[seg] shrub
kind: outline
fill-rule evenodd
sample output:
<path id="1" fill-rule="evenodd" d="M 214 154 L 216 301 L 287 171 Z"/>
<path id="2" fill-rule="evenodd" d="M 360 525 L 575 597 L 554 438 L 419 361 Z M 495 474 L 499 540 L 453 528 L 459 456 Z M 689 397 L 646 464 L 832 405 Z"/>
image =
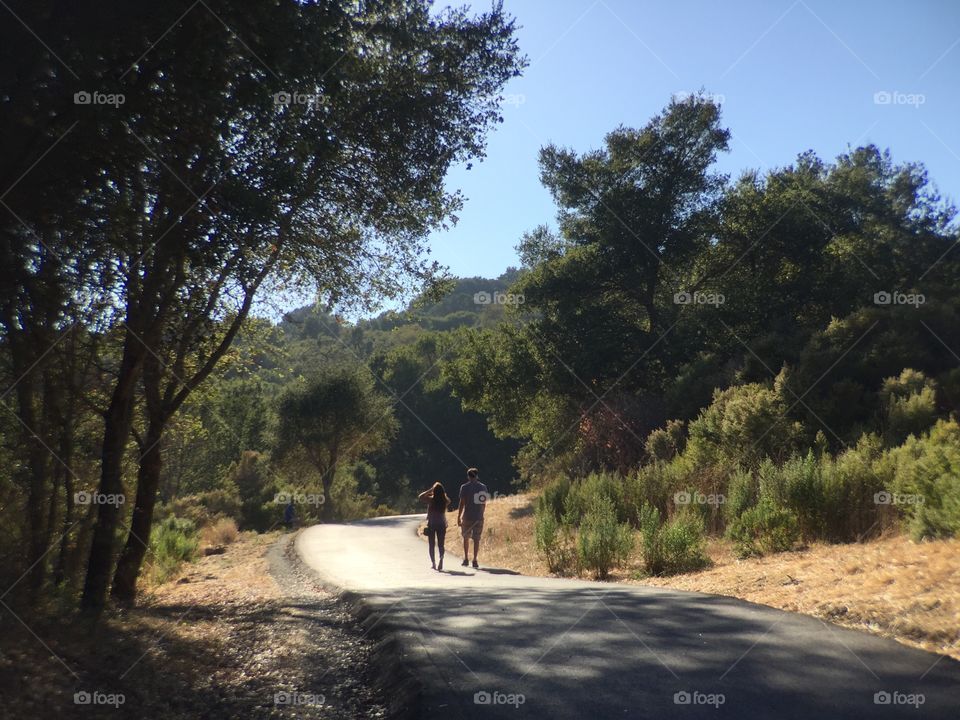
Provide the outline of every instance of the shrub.
<path id="1" fill-rule="evenodd" d="M 660 512 L 650 504 L 643 504 L 640 513 L 640 523 L 643 546 L 644 564 L 646 572 L 652 575 L 667 575 L 696 570 L 710 564 L 705 552 L 704 531 L 702 518 L 696 513 L 688 510 L 679 513 L 662 526 Z"/>
<path id="2" fill-rule="evenodd" d="M 237 540 L 239 534 L 236 522 L 231 518 L 227 518 L 223 517 L 211 524 L 204 527 L 201 532 L 201 539 L 203 544 L 209 547 L 213 547 L 231 544 Z"/>
<path id="3" fill-rule="evenodd" d="M 810 451 L 807 455 L 794 457 L 787 461 L 779 470 L 782 475 L 787 497 L 787 506 L 796 516 L 800 533 L 804 539 L 811 540 L 821 536 L 825 525 L 824 520 L 827 503 L 824 485 L 821 461 Z M 829 465 L 832 461 L 826 455 L 823 462 Z"/>
<path id="4" fill-rule="evenodd" d="M 684 444 L 684 422 L 679 420 L 669 420 L 665 427 L 654 430 L 648 436 L 645 442 L 645 451 L 648 458 L 652 461 L 669 461 L 682 452 Z"/>
<path id="5" fill-rule="evenodd" d="M 917 539 L 956 536 L 960 531 L 960 426 L 954 421 L 940 420 L 930 431 L 919 438 L 912 436 L 901 446 L 890 451 L 886 461 L 893 473 L 892 489 L 899 510 L 908 518 L 911 535 Z"/>
<path id="6" fill-rule="evenodd" d="M 728 524 L 734 521 L 747 509 L 756 503 L 758 498 L 758 488 L 756 479 L 751 472 L 738 468 L 729 479 L 724 512 L 725 519 Z"/>
<path id="7" fill-rule="evenodd" d="M 773 388 L 754 383 L 736 386 L 716 391 L 712 403 L 690 424 L 686 453 L 697 467 L 718 466 L 732 471 L 741 465 L 754 469 L 765 456 L 780 459 L 788 457 L 801 447 L 804 433 L 801 425 L 784 417 L 789 405 L 783 401 L 782 391 L 784 372 L 780 374 Z"/>
<path id="8" fill-rule="evenodd" d="M 538 502 L 535 512 L 535 539 L 537 548 L 544 557 L 551 573 L 562 575 L 570 574 L 576 559 L 569 529 L 558 520 L 549 504 Z"/>
<path id="9" fill-rule="evenodd" d="M 195 525 L 191 520 L 170 516 L 153 528 L 149 543 L 150 551 L 148 555 L 154 579 L 158 582 L 162 582 L 169 578 L 183 562 L 192 561 L 196 556 L 199 544 Z"/>
<path id="10" fill-rule="evenodd" d="M 595 498 L 605 498 L 610 501 L 619 522 L 630 522 L 631 513 L 625 502 L 625 486 L 624 479 L 620 474 L 600 472 L 592 473 L 578 482 L 572 483 L 564 500 L 563 523 L 572 527 L 578 526 L 582 523 Z"/>
<path id="11" fill-rule="evenodd" d="M 661 528 L 659 544 L 661 553 L 659 574 L 668 575 L 701 569 L 710 563 L 705 551 L 704 526 L 702 516 L 691 510 L 684 510 L 673 517 Z"/>
<path id="12" fill-rule="evenodd" d="M 825 502 L 824 516 L 825 538 L 834 541 L 846 541 L 860 539 L 868 532 L 879 534 L 880 528 L 877 523 L 878 509 L 874 499 L 875 494 L 883 489 L 884 483 L 876 464 L 882 453 L 882 442 L 877 435 L 863 434 L 854 448 L 850 448 L 841 453 L 830 464 L 825 459 L 823 471 Z"/>
<path id="13" fill-rule="evenodd" d="M 799 538 L 799 526 L 796 515 L 791 511 L 778 505 L 769 497 L 761 497 L 756 506 L 746 509 L 728 528 L 728 536 L 734 541 L 737 554 L 741 558 L 761 555 L 772 552 L 779 552 L 791 549 Z"/>
<path id="14" fill-rule="evenodd" d="M 599 579 L 605 579 L 613 567 L 620 567 L 626 562 L 633 547 L 633 535 L 630 526 L 625 523 L 618 523 L 617 514 L 614 504 L 609 498 L 602 495 L 596 495 L 591 498 L 582 520 L 577 541 L 577 555 L 580 567 L 593 571 L 594 576 Z"/>
<path id="15" fill-rule="evenodd" d="M 898 377 L 885 378 L 880 392 L 881 405 L 884 410 L 884 427 L 888 444 L 893 445 L 901 443 L 911 434 L 918 435 L 931 427 L 935 421 L 937 414 L 936 391 L 935 383 L 927 378 L 922 372 L 906 367 Z"/>
<path id="16" fill-rule="evenodd" d="M 545 511 L 549 510 L 553 515 L 555 519 L 559 522 L 564 514 L 565 502 L 571 486 L 571 482 L 567 476 L 560 476 L 545 486 L 537 501 L 537 511 L 542 507 Z"/>

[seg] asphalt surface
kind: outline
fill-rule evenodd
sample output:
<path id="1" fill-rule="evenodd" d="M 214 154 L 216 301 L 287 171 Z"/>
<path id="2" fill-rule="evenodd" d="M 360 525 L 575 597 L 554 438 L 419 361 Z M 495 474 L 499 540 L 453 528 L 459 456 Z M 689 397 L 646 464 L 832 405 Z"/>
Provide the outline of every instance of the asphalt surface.
<path id="1" fill-rule="evenodd" d="M 525 576 L 481 564 L 480 570 L 462 567 L 454 555 L 442 574 L 430 569 L 426 544 L 415 535 L 421 514 L 307 528 L 297 537 L 296 549 L 303 561 L 328 584 L 360 594 L 376 613 L 376 625 L 398 638 L 404 662 L 423 683 L 421 718 L 735 718 L 739 719 L 960 718 L 960 663 L 949 658 L 912 649 L 890 640 L 842 628 L 815 619 L 725 597 L 658 588 Z M 448 530 L 447 546 L 461 542 L 455 525 Z"/>

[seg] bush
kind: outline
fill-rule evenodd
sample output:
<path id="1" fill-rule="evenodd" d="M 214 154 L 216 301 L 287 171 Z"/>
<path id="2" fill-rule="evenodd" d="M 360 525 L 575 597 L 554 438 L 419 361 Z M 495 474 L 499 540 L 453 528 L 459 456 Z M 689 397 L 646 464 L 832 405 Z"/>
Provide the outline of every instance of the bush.
<path id="1" fill-rule="evenodd" d="M 239 461 L 233 464 L 228 471 L 228 476 L 233 483 L 237 487 L 241 504 L 239 521 L 242 528 L 263 531 L 270 529 L 276 522 L 276 505 L 272 502 L 278 489 L 270 477 L 271 473 L 263 455 L 254 451 L 244 451 Z"/>
<path id="2" fill-rule="evenodd" d="M 669 420 L 665 427 L 652 431 L 648 436 L 645 442 L 645 451 L 648 458 L 652 461 L 669 461 L 682 452 L 684 444 L 684 422 L 679 420 Z"/>
<path id="3" fill-rule="evenodd" d="M 568 477 L 561 476 L 545 486 L 537 501 L 537 510 L 543 507 L 546 512 L 548 509 L 559 523 L 562 518 L 564 513 L 566 498 L 570 490 L 571 483 Z"/>
<path id="4" fill-rule="evenodd" d="M 196 527 L 192 520 L 170 516 L 158 524 L 151 533 L 148 556 L 154 581 L 163 582 L 175 573 L 180 564 L 193 560 L 196 556 L 199 544 Z"/>
<path id="5" fill-rule="evenodd" d="M 796 515 L 800 535 L 808 541 L 822 536 L 825 525 L 825 514 L 827 506 L 821 461 L 810 451 L 807 455 L 794 457 L 787 461 L 779 470 L 783 477 L 782 483 L 787 495 L 787 506 Z M 825 456 L 824 461 L 828 466 L 831 462 L 829 456 Z"/>
<path id="6" fill-rule="evenodd" d="M 624 478 L 617 473 L 592 473 L 578 482 L 572 483 L 564 500 L 563 523 L 572 527 L 581 525 L 595 498 L 605 498 L 610 501 L 619 522 L 623 523 L 630 522 L 632 514 L 625 501 L 625 487 Z"/>
<path id="7" fill-rule="evenodd" d="M 885 378 L 880 392 L 881 405 L 884 410 L 884 423 L 886 439 L 889 445 L 901 444 L 910 434 L 917 435 L 929 429 L 935 421 L 937 414 L 936 387 L 934 382 L 926 377 L 922 372 L 906 367 L 898 377 Z"/>
<path id="8" fill-rule="evenodd" d="M 643 544 L 644 564 L 646 572 L 652 575 L 667 575 L 698 570 L 710 564 L 705 552 L 704 530 L 702 518 L 696 513 L 688 510 L 679 513 L 662 526 L 660 512 L 650 504 L 643 504 L 640 513 L 640 525 Z"/>
<path id="9" fill-rule="evenodd" d="M 824 536 L 830 541 L 847 541 L 861 539 L 868 533 L 879 534 L 880 528 L 877 522 L 878 509 L 873 497 L 884 488 L 884 483 L 875 464 L 882 454 L 882 442 L 877 435 L 863 434 L 855 446 L 840 453 L 831 463 L 825 458 L 823 472 L 825 501 L 824 518 Z"/>
<path id="10" fill-rule="evenodd" d="M 742 465 L 752 469 L 757 467 L 763 458 L 785 459 L 802 446 L 804 433 L 802 425 L 785 417 L 789 404 L 785 402 L 782 394 L 785 372 L 781 371 L 773 388 L 754 383 L 736 386 L 716 391 L 712 403 L 689 425 L 689 435 L 685 453 L 696 467 L 720 466 L 729 472 Z"/>
<path id="11" fill-rule="evenodd" d="M 930 431 L 919 438 L 912 436 L 901 446 L 890 451 L 886 461 L 893 473 L 891 488 L 899 510 L 908 518 L 911 535 L 916 539 L 956 536 L 960 531 L 960 426 L 954 421 L 940 420 Z"/>
<path id="12" fill-rule="evenodd" d="M 758 498 L 758 487 L 755 477 L 751 472 L 738 468 L 731 476 L 729 480 L 724 511 L 725 520 L 729 524 L 741 516 L 743 512 L 756 503 Z"/>
<path id="13" fill-rule="evenodd" d="M 795 513 L 778 505 L 769 497 L 762 496 L 756 506 L 747 509 L 729 526 L 728 535 L 734 542 L 737 555 L 741 558 L 788 550 L 792 548 L 799 538 L 799 524 Z"/>
<path id="14" fill-rule="evenodd" d="M 537 549 L 544 557 L 551 573 L 562 575 L 570 574 L 576 560 L 569 529 L 558 520 L 549 504 L 541 502 L 542 495 L 538 502 L 535 512 L 535 537 Z"/>
<path id="15" fill-rule="evenodd" d="M 203 545 L 210 547 L 216 547 L 231 544 L 237 540 L 239 534 L 236 522 L 231 518 L 223 517 L 211 524 L 204 527 L 201 532 L 201 538 Z"/>
<path id="16" fill-rule="evenodd" d="M 626 562 L 633 547 L 633 537 L 631 527 L 625 523 L 618 523 L 616 510 L 613 502 L 607 497 L 596 495 L 591 498 L 582 520 L 577 542 L 577 555 L 580 567 L 593 571 L 594 576 L 599 579 L 605 579 L 613 567 L 620 567 Z"/>

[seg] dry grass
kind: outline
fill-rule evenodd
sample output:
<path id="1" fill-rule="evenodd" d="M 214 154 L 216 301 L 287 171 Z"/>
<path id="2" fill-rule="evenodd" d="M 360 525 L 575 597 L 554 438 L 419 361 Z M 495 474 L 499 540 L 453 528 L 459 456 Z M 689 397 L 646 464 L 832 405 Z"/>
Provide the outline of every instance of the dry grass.
<path id="1" fill-rule="evenodd" d="M 239 533 L 236 521 L 231 518 L 221 518 L 210 524 L 205 526 L 200 530 L 201 547 L 213 547 L 230 545 L 238 539 Z"/>
<path id="2" fill-rule="evenodd" d="M 756 559 L 737 560 L 728 541 L 713 538 L 708 544 L 708 554 L 715 564 L 706 570 L 666 578 L 642 577 L 641 557 L 636 552 L 627 567 L 613 573 L 611 580 L 731 596 L 781 609 L 811 615 L 842 625 L 897 639 L 903 643 L 960 659 L 960 539 L 916 543 L 904 536 L 896 535 L 867 543 L 842 545 L 815 544 L 803 550 Z M 533 495 L 517 495 L 494 500 L 487 505 L 480 557 L 482 565 L 511 569 L 529 575 L 550 576 L 534 544 Z M 452 527 L 446 544 L 448 551 L 461 558 L 460 534 Z"/>

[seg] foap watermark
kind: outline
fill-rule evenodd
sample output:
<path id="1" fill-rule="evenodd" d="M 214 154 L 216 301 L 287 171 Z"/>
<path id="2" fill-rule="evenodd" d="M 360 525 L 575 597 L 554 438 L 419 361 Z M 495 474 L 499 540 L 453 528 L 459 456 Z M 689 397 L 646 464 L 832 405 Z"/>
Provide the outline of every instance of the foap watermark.
<path id="1" fill-rule="evenodd" d="M 926 102 L 926 98 L 924 94 L 920 93 L 908 93 L 897 91 L 880 90 L 875 92 L 873 96 L 873 102 L 877 105 L 906 105 L 918 108 Z"/>
<path id="2" fill-rule="evenodd" d="M 878 505 L 921 505 L 925 503 L 925 499 L 924 495 L 893 493 L 886 491 L 882 491 L 874 494 L 874 502 Z"/>
<path id="3" fill-rule="evenodd" d="M 918 307 L 926 302 L 925 294 L 917 293 L 906 293 L 898 291 L 889 292 L 887 291 L 879 291 L 874 293 L 873 300 L 874 304 L 883 306 L 896 305 L 910 305 Z"/>
<path id="4" fill-rule="evenodd" d="M 122 693 L 106 693 L 98 691 L 89 692 L 84 690 L 74 693 L 73 698 L 74 705 L 101 705 L 112 706 L 116 708 L 125 703 L 125 695 Z"/>
<path id="5" fill-rule="evenodd" d="M 725 301 L 725 297 L 722 293 L 697 291 L 691 292 L 684 291 L 673 294 L 673 303 L 681 305 L 710 305 L 717 306 L 722 305 Z"/>
<path id="6" fill-rule="evenodd" d="M 716 93 L 699 93 L 683 90 L 672 93 L 673 102 L 682 103 L 690 101 L 699 97 L 714 104 L 719 105 L 726 103 L 725 95 Z"/>
<path id="7" fill-rule="evenodd" d="M 487 305 L 491 304 L 498 305 L 520 305 L 524 303 L 525 299 L 523 294 L 507 293 L 496 291 L 493 292 L 481 291 L 474 294 L 473 298 L 476 305 Z"/>
<path id="8" fill-rule="evenodd" d="M 875 705 L 910 705 L 917 708 L 925 703 L 925 695 L 921 693 L 906 693 L 895 690 L 893 691 L 879 691 L 874 694 L 873 699 Z"/>
<path id="9" fill-rule="evenodd" d="M 280 492 L 274 495 L 274 503 L 285 505 L 292 503 L 296 504 L 317 505 L 321 505 L 325 503 L 325 497 L 323 493 Z"/>
<path id="10" fill-rule="evenodd" d="M 91 492 L 81 491 L 74 493 L 74 503 L 77 505 L 110 505 L 119 506 L 125 503 L 125 494 L 106 494 L 98 492 Z"/>
<path id="11" fill-rule="evenodd" d="M 509 503 L 518 508 L 524 505 L 525 501 L 517 495 L 510 495 L 501 493 L 494 491 L 493 493 L 480 491 L 474 494 L 474 502 L 477 504 L 484 504 L 499 503 L 497 504 Z"/>
<path id="12" fill-rule="evenodd" d="M 477 705 L 511 705 L 517 708 L 525 703 L 526 699 L 524 694 L 520 693 L 506 693 L 494 690 L 495 691 L 479 691 L 474 694 L 474 703 Z"/>
<path id="13" fill-rule="evenodd" d="M 323 694 L 311 693 L 306 693 L 298 691 L 281 691 L 274 694 L 274 705 L 281 705 L 310 706 L 322 706 L 325 702 L 325 697 Z"/>
<path id="14" fill-rule="evenodd" d="M 690 492 L 682 491 L 674 494 L 674 501 L 676 505 L 688 505 L 692 504 L 705 505 L 720 505 L 725 503 L 725 496 L 722 494 L 705 494 L 698 491 Z"/>
<path id="15" fill-rule="evenodd" d="M 673 698 L 674 705 L 711 705 L 717 708 L 725 703 L 725 695 L 722 693 L 705 693 L 694 690 L 694 691 L 681 690 L 674 693 Z"/>
<path id="16" fill-rule="evenodd" d="M 323 104 L 323 96 L 318 93 L 284 92 L 278 92 L 273 95 L 274 104 L 277 106 L 283 106 L 304 105 L 313 108 L 318 107 Z"/>
<path id="17" fill-rule="evenodd" d="M 125 95 L 121 93 L 105 93 L 97 91 L 79 91 L 73 94 L 73 100 L 75 105 L 109 105 L 114 107 L 118 107 L 125 103 Z"/>

